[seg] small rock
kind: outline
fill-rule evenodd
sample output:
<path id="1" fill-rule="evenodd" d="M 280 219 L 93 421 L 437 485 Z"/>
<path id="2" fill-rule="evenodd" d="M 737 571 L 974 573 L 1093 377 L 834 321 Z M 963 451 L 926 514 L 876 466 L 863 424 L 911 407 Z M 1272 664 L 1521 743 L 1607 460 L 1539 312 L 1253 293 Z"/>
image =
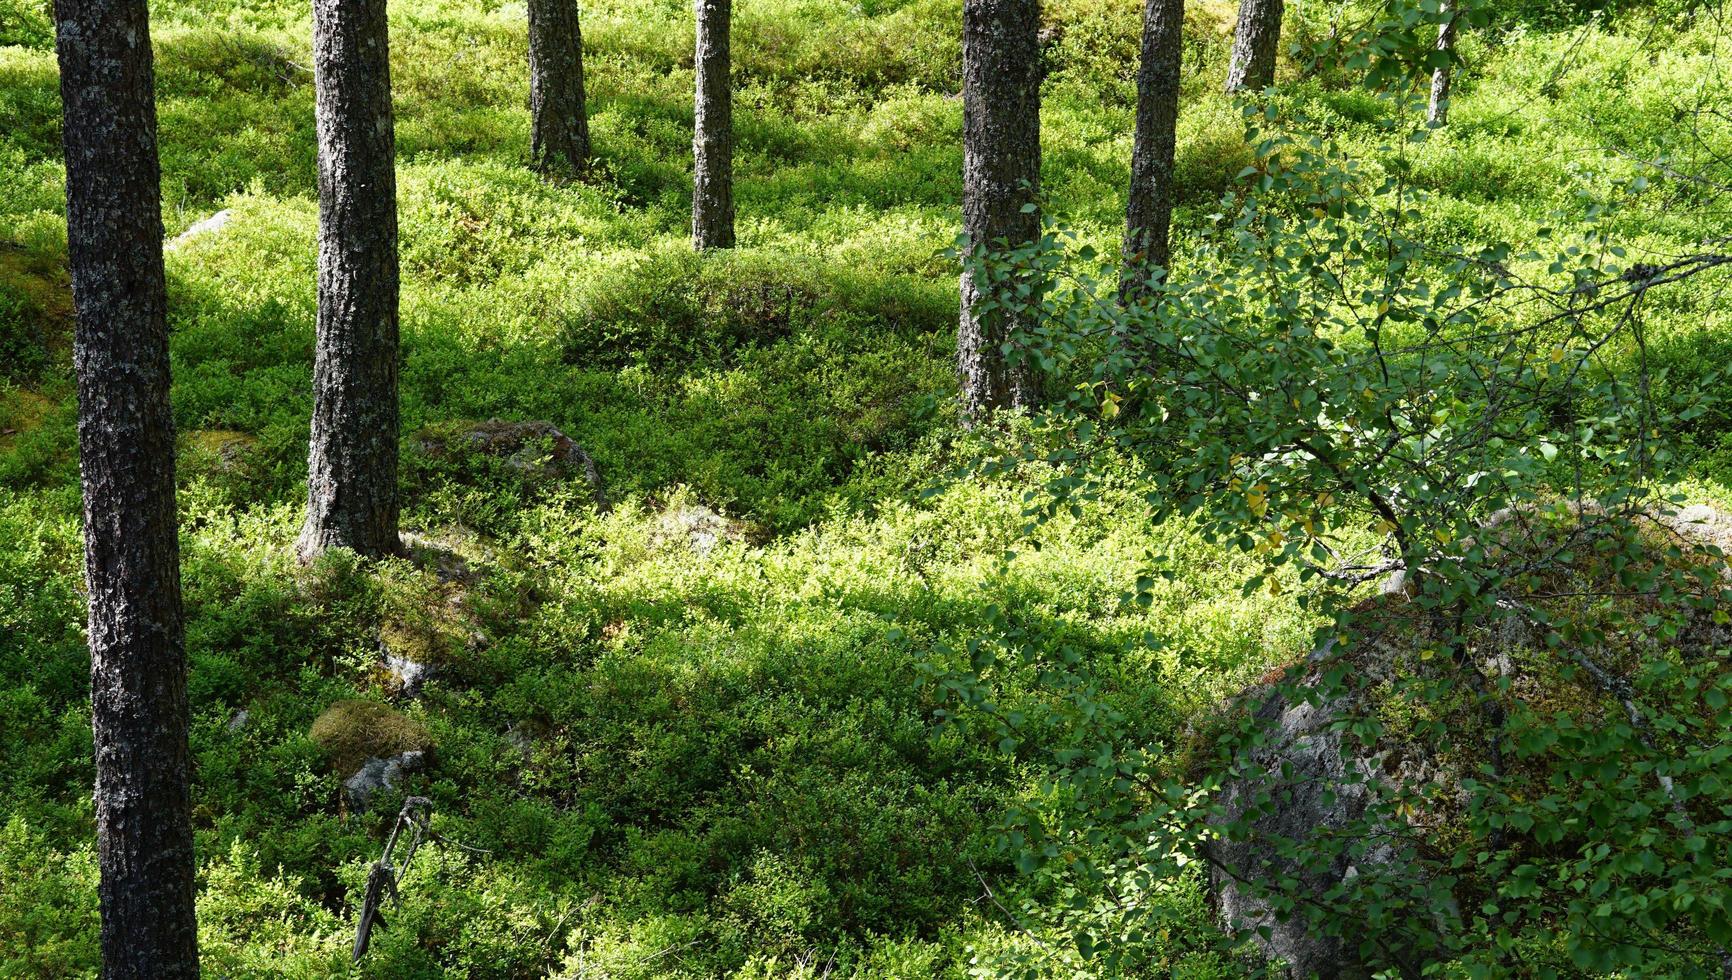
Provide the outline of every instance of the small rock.
<path id="1" fill-rule="evenodd" d="M 194 224 L 170 241 L 166 246 L 167 250 L 175 250 L 190 240 L 220 231 L 232 220 L 232 211 L 224 209 Z"/>
<path id="2" fill-rule="evenodd" d="M 384 668 L 400 694 L 406 697 L 413 698 L 418 696 L 424 683 L 433 674 L 433 669 L 430 665 L 395 655 L 385 648 L 384 653 Z"/>
<path id="3" fill-rule="evenodd" d="M 400 609 L 382 624 L 379 636 L 380 663 L 386 683 L 396 694 L 410 698 L 417 697 L 428 679 L 460 666 L 462 653 L 483 648 L 486 640 L 469 620 L 461 603 L 431 602 L 420 608 Z"/>
<path id="4" fill-rule="evenodd" d="M 250 720 L 250 713 L 246 710 L 242 709 L 234 713 L 231 718 L 225 726 L 228 733 L 235 734 L 243 730 L 248 724 Z"/>
<path id="5" fill-rule="evenodd" d="M 662 513 L 653 540 L 658 544 L 670 541 L 682 541 L 700 556 L 707 556 L 722 541 L 739 543 L 748 539 L 747 528 L 743 523 L 732 520 L 712 509 L 701 504 L 689 504 L 670 508 Z"/>
<path id="6" fill-rule="evenodd" d="M 355 810 L 363 810 L 377 793 L 394 789 L 406 775 L 424 768 L 427 762 L 428 753 L 419 749 L 400 753 L 386 758 L 370 757 L 364 761 L 360 769 L 344 781 L 343 785 L 350 807 Z"/>

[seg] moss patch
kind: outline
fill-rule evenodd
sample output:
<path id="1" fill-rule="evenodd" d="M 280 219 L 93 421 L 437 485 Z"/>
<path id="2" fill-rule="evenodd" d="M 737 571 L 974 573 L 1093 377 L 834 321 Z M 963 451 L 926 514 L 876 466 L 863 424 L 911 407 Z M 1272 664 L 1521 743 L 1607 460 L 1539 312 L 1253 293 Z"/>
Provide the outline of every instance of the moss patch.
<path id="1" fill-rule="evenodd" d="M 383 758 L 409 751 L 426 750 L 433 747 L 430 735 L 421 723 L 381 703 L 358 699 L 346 699 L 332 704 L 312 724 L 309 735 L 325 752 L 333 767 L 341 774 L 353 773 L 368 758 Z"/>

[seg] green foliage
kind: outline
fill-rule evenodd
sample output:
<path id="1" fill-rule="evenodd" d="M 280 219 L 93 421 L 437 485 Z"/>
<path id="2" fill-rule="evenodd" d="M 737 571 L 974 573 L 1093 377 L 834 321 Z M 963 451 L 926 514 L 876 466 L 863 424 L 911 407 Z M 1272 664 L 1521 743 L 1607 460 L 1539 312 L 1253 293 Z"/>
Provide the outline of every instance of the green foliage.
<path id="1" fill-rule="evenodd" d="M 39 324 L 40 313 L 21 296 L 9 292 L 0 292 L 0 362 L 5 364 L 8 379 L 29 377 L 41 369 L 47 360 Z"/>
<path id="2" fill-rule="evenodd" d="M 99 963 L 95 941 L 97 872 L 94 851 L 88 845 L 73 853 L 56 853 L 42 836 L 15 815 L 0 827 L 0 975 L 22 978 L 94 977 Z"/>
<path id="3" fill-rule="evenodd" d="M 1648 299 L 1678 281 L 1722 283 L 1732 257 L 1712 249 L 1641 263 L 1613 238 L 1618 203 L 1657 191 L 1646 175 L 1584 191 L 1568 238 L 1540 228 L 1526 245 L 1446 246 L 1425 236 L 1426 193 L 1411 186 L 1407 146 L 1426 140 L 1423 128 L 1362 164 L 1303 117 L 1281 119 L 1273 106 L 1255 116 L 1285 129 L 1264 135 L 1231 208 L 1198 238 L 1187 266 L 1155 276 L 1137 297 L 1120 298 L 1116 268 L 1058 231 L 1019 251 L 970 255 L 988 316 L 1001 309 L 1028 327 L 1006 350 L 1044 372 L 1062 397 L 986 473 L 1037 462 L 1056 471 L 1029 499 L 1037 520 L 1077 508 L 1125 479 L 1096 460 L 1131 457 L 1155 519 L 1195 521 L 1206 539 L 1255 558 L 1244 590 L 1286 592 L 1321 620 L 1308 666 L 1275 681 L 1274 696 L 1327 709 L 1347 748 L 1383 759 L 1438 752 L 1443 774 L 1421 780 L 1347 764 L 1342 787 L 1370 794 L 1365 817 L 1289 839 L 1256 822 L 1281 796 L 1259 788 L 1248 811 L 1228 805 L 1270 777 L 1254 753 L 1274 736 L 1243 710 L 1189 766 L 1174 757 L 1176 724 L 1117 704 L 1112 662 L 996 611 L 959 666 L 954 649 L 938 646 L 932 671 L 952 722 L 997 738 L 1002 752 L 1047 758 L 1046 798 L 1010 814 L 999 845 L 1058 892 L 1046 924 L 1109 973 L 1171 960 L 1157 936 L 1197 926 L 1187 908 L 1133 897 L 1179 889 L 1201 864 L 1314 935 L 1338 937 L 1374 968 L 1495 974 L 1561 951 L 1578 970 L 1711 970 L 1732 936 L 1725 892 L 1732 790 L 1714 773 L 1732 723 L 1726 697 L 1724 557 L 1716 544 L 1670 539 L 1656 477 L 1677 467 L 1665 440 L 1701 418 L 1716 375 L 1668 388 L 1647 359 Z M 1284 862 L 1273 874 L 1227 864 L 1219 843 L 1252 837 Z M 1393 612 L 1358 586 L 1402 569 L 1407 596 Z M 1202 931 L 1197 947 L 1230 950 L 1249 936 Z M 1320 890 L 1308 877 L 1350 864 L 1357 872 Z M 1005 684 L 1043 689 L 1045 698 L 1007 703 Z M 1123 601 L 1148 606 L 1157 580 L 1151 573 Z M 1181 580 L 1186 565 L 1155 554 L 1160 576 Z"/>
<path id="4" fill-rule="evenodd" d="M 28 249 L 0 247 L 0 382 L 18 382 L 34 380 L 46 371 L 56 356 L 68 349 L 71 333 L 71 303 L 69 286 L 64 272 L 53 258 Z"/>
<path id="5" fill-rule="evenodd" d="M 317 215 L 306 5 L 169 0 L 152 4 L 168 236 L 226 209 L 229 225 L 168 252 L 204 958 L 209 975 L 319 977 L 342 974 L 360 889 L 384 828 L 344 807 L 339 773 L 310 733 L 325 708 L 354 701 L 411 718 L 439 755 L 408 787 L 433 799 L 436 828 L 486 855 L 433 844 L 421 852 L 365 970 L 384 977 L 997 977 L 1009 954 L 1051 975 L 1229 977 L 1249 966 L 1213 944 L 1205 877 L 1195 863 L 1153 882 L 1126 864 L 1084 879 L 1056 860 L 1019 875 L 1016 850 L 994 848 L 1007 812 L 1044 817 L 1100 801 L 1077 776 L 1093 755 L 1053 758 L 1070 732 L 1095 730 L 1142 749 L 1163 781 L 1212 759 L 1218 702 L 1302 652 L 1326 609 L 1301 607 L 1297 567 L 1274 571 L 1280 590 L 1241 591 L 1269 555 L 1208 539 L 1203 517 L 1151 524 L 1140 447 L 1103 448 L 1092 460 L 1100 499 L 1048 519 L 1026 544 L 1023 493 L 1068 470 L 1068 461 L 958 482 L 916 504 L 910 496 L 997 437 L 952 431 L 955 262 L 962 124 L 958 0 L 770 1 L 736 10 L 739 250 L 700 258 L 689 254 L 690 12 L 684 3 L 608 0 L 583 7 L 591 119 L 602 172 L 588 185 L 548 185 L 528 172 L 523 7 L 408 0 L 391 4 L 402 235 L 406 526 L 433 543 L 413 560 L 298 568 L 291 549 L 304 496 Z M 57 83 L 45 6 L 0 0 L 0 340 L 22 354 L 0 373 L 0 975 L 90 976 L 96 951 L 90 745 Z M 1726 132 L 1713 112 L 1680 112 L 1677 92 L 1724 104 L 1713 24 L 1675 3 L 1654 19 L 1513 14 L 1465 36 L 1452 127 L 1391 153 L 1384 109 L 1359 72 L 1289 61 L 1267 137 L 1304 115 L 1361 168 L 1360 187 L 1405 181 L 1408 235 L 1466 255 L 1544 223 L 1564 230 L 1658 159 L 1696 171 Z M 1134 97 L 1135 4 L 1057 0 L 1046 5 L 1045 190 L 1082 242 L 1110 255 L 1120 241 Z M 1266 165 L 1221 86 L 1234 4 L 1192 1 L 1187 15 L 1176 282 L 1224 264 L 1247 169 Z M 1569 972 L 1561 931 L 1608 921 L 1568 904 L 1604 881 L 1614 920 L 1697 929 L 1704 870 L 1677 863 L 1681 834 L 1659 826 L 1653 852 L 1685 891 L 1660 893 L 1650 873 L 1617 860 L 1541 853 L 1532 915 L 1507 925 L 1523 957 Z M 1511 815 L 1553 805 L 1591 829 L 1595 799 L 1615 800 L 1622 823 L 1666 819 L 1650 778 L 1586 794 L 1609 757 L 1673 766 L 1676 745 L 1711 738 L 1710 715 L 1678 709 L 1652 750 L 1578 730 L 1532 749 L 1572 790 L 1525 784 Z M 595 456 L 617 507 L 599 513 L 582 489 L 469 459 L 434 465 L 416 452 L 414 433 L 493 417 L 549 420 Z M 1682 282 L 1644 306 L 1651 395 L 1664 402 L 1703 388 L 1732 324 L 1710 285 Z M 1732 232 L 1705 190 L 1659 182 L 1600 221 L 1612 236 L 1661 253 Z M 930 649 L 939 677 L 959 676 L 980 656 L 997 713 L 1026 727 L 1002 753 L 996 720 L 932 729 L 942 704 L 916 667 Z M 1667 430 L 1695 493 L 1723 494 L 1728 426 L 1714 407 Z M 440 662 L 420 699 L 406 704 L 381 666 L 380 638 Z M 1675 705 L 1699 663 L 1628 672 L 1644 703 Z M 1308 46 L 1329 37 L 1328 6 L 1300 5 L 1289 39 Z M 1404 739 L 1432 718 L 1386 701 L 1376 719 Z M 736 528 L 699 547 L 688 515 L 703 507 Z M 1612 344 L 1595 383 L 1617 384 L 1631 351 Z M 1249 318 L 1253 284 L 1218 275 L 1240 303 L 1223 309 Z M 1582 712 L 1585 688 L 1559 683 L 1552 709 Z M 1173 577 L 1137 583 L 1151 553 L 1169 556 Z M 1675 775 L 1701 784 L 1717 758 L 1706 752 Z M 1114 896 L 1151 911 L 1166 930 L 1124 916 Z M 472 573 L 452 580 L 439 549 L 459 552 Z M 1156 402 L 1122 390 L 1121 420 Z M 1525 741 L 1550 722 L 1511 714 Z M 1082 416 L 1101 426 L 1097 386 Z"/>
<path id="6" fill-rule="evenodd" d="M 54 31 L 51 5 L 37 0 L 5 0 L 0 6 L 0 46 L 15 45 L 23 47 L 52 49 L 54 42 Z"/>
<path id="7" fill-rule="evenodd" d="M 798 333 L 846 333 L 871 329 L 906 333 L 935 333 L 951 325 L 956 315 L 956 298 L 925 283 L 861 275 L 845 266 L 767 251 L 734 249 L 700 255 L 681 247 L 655 254 L 643 262 L 611 270 L 590 280 L 574 300 L 562 342 L 568 360 L 594 367 L 623 367 L 634 364 L 658 370 L 695 364 L 726 365 L 737 362 L 746 349 L 769 347 Z"/>

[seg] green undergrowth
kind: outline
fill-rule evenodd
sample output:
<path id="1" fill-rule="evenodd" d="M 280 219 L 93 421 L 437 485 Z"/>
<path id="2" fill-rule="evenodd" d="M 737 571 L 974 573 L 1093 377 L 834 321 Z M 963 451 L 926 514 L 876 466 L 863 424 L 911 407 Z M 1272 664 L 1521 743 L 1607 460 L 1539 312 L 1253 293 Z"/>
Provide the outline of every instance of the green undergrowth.
<path id="1" fill-rule="evenodd" d="M 1028 629 L 1089 651 L 1119 704 L 1160 741 L 1300 647 L 1310 625 L 1287 593 L 1240 595 L 1240 566 L 1181 527 L 1150 528 L 1127 466 L 1119 496 L 1044 528 L 1039 550 L 1020 544 L 1022 493 L 1038 476 L 966 482 L 917 496 L 972 451 L 954 432 L 955 267 L 942 254 L 958 230 L 960 184 L 959 7 L 955 0 L 765 0 L 736 10 L 739 250 L 700 258 L 688 252 L 691 86 L 689 6 L 656 0 L 604 0 L 583 9 L 597 179 L 549 185 L 528 172 L 523 6 L 422 0 L 391 5 L 402 237 L 404 431 L 492 418 L 549 420 L 594 455 L 616 508 L 598 512 L 583 485 L 464 477 L 405 452 L 406 526 L 463 553 L 473 577 L 443 581 L 423 563 L 296 565 L 291 548 L 305 491 L 317 214 L 307 10 L 300 4 L 167 0 L 153 4 L 167 236 L 227 209 L 226 227 L 179 243 L 167 253 L 191 680 L 202 940 L 208 976 L 319 977 L 343 974 L 361 886 L 404 788 L 430 797 L 445 844 L 423 850 L 363 972 L 376 977 L 962 977 L 996 951 L 1042 945 L 1005 912 L 1043 898 L 988 841 L 1005 806 L 1043 793 L 1038 760 L 933 729 L 935 703 L 914 666 L 934 648 L 963 648 L 996 607 Z M 56 73 L 45 5 L 0 0 L 0 977 L 92 976 L 97 965 L 92 780 Z M 1492 38 L 1469 40 L 1451 128 L 1396 155 L 1362 95 L 1335 76 L 1284 62 L 1282 107 L 1311 115 L 1374 166 L 1403 166 L 1431 196 L 1419 218 L 1442 242 L 1472 244 L 1579 217 L 1612 180 L 1632 177 L 1677 134 L 1677 106 L 1723 94 L 1713 24 L 1677 11 L 1588 22 L 1572 5 L 1530 3 Z M 1133 117 L 1136 4 L 1056 0 L 1046 5 L 1045 184 L 1049 211 L 1107 250 L 1117 247 Z M 1175 251 L 1180 257 L 1253 158 L 1239 110 L 1219 93 L 1233 4 L 1189 4 Z M 350 812 L 340 787 L 355 739 L 321 745 L 316 720 L 393 710 L 389 746 L 434 745 L 434 762 L 366 813 Z M 1685 385 L 1727 357 L 1728 307 L 1703 290 L 1649 311 L 1650 356 Z M 1618 217 L 1619 230 L 1659 254 L 1732 229 L 1685 198 L 1652 199 Z M 1691 480 L 1713 497 L 1732 462 L 1731 424 L 1712 414 L 1689 431 Z M 380 632 L 438 662 L 419 699 L 401 698 L 382 662 Z M 1172 555 L 1179 573 L 1147 609 L 1122 607 L 1151 549 Z M 1236 970 L 1175 939 L 1173 975 L 1222 977 Z M 696 544 L 682 515 L 701 507 L 746 530 Z M 1293 41 L 1328 30 L 1309 7 L 1292 18 Z M 1198 892 L 1172 901 L 1208 916 Z"/>

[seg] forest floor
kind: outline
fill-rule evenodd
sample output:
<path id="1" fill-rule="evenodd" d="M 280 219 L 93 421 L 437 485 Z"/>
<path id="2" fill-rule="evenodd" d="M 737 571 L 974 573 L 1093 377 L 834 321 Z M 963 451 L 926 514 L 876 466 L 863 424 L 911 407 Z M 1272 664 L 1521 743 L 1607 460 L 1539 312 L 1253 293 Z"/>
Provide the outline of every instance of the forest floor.
<path id="1" fill-rule="evenodd" d="M 598 179 L 553 185 L 528 172 L 523 6 L 403 0 L 391 8 L 402 237 L 406 528 L 464 557 L 473 574 L 441 576 L 437 561 L 297 566 L 291 549 L 303 500 L 314 322 L 316 202 L 308 18 L 302 3 L 166 0 L 153 4 L 167 236 L 228 213 L 167 252 L 191 681 L 202 945 L 209 977 L 325 977 L 345 971 L 356 901 L 400 795 L 357 812 L 314 720 L 354 698 L 392 706 L 376 739 L 434 746 L 433 763 L 397 787 L 430 797 L 439 832 L 481 852 L 430 844 L 368 957 L 369 977 L 966 976 L 1000 951 L 1040 944 L 1040 893 L 992 843 L 1003 807 L 1042 792 L 1039 759 L 938 727 L 920 664 L 952 658 L 998 606 L 1098 656 L 1116 702 L 1171 744 L 1197 712 L 1303 649 L 1311 624 L 1288 592 L 1241 595 L 1243 560 L 1146 516 L 1129 469 L 1119 496 L 1045 526 L 1039 551 L 1019 546 L 1026 478 L 943 480 L 970 452 L 955 425 L 956 266 L 945 254 L 960 225 L 959 3 L 954 0 L 761 0 L 736 10 L 739 249 L 697 258 L 688 249 L 692 45 L 688 6 L 669 0 L 598 0 L 582 10 Z M 95 976 L 96 918 L 89 720 L 56 73 L 49 23 L 35 0 L 0 0 L 0 977 Z M 1531 240 L 1539 225 L 1575 218 L 1679 136 L 1679 104 L 1724 96 L 1725 24 L 1665 16 L 1594 21 L 1533 2 L 1515 25 L 1466 42 L 1452 125 L 1422 144 L 1387 150 L 1378 101 L 1332 74 L 1283 66 L 1282 112 L 1304 112 L 1351 151 L 1430 192 L 1420 220 L 1441 241 Z M 1104 0 L 1051 0 L 1043 132 L 1047 209 L 1092 242 L 1115 249 L 1128 174 L 1138 5 Z M 1232 4 L 1192 4 L 1179 150 L 1178 256 L 1253 158 L 1238 110 L 1220 93 Z M 598 509 L 584 481 L 426 451 L 413 435 L 491 419 L 550 421 L 595 457 L 614 507 Z M 1732 360 L 1732 303 L 1688 291 L 1648 311 L 1649 356 L 1678 386 Z M 1651 199 L 1613 219 L 1619 236 L 1659 255 L 1732 231 L 1732 215 Z M 1732 505 L 1732 417 L 1719 410 L 1680 433 L 1678 485 L 1697 498 Z M 1171 555 L 1181 573 L 1145 608 L 1120 605 L 1153 550 Z M 1168 967 L 1183 976 L 1234 975 L 1233 965 L 1175 935 Z M 414 697 L 387 670 L 387 654 L 417 657 L 435 670 Z M 1288 26 L 1300 42 L 1329 26 L 1306 4 Z"/>

